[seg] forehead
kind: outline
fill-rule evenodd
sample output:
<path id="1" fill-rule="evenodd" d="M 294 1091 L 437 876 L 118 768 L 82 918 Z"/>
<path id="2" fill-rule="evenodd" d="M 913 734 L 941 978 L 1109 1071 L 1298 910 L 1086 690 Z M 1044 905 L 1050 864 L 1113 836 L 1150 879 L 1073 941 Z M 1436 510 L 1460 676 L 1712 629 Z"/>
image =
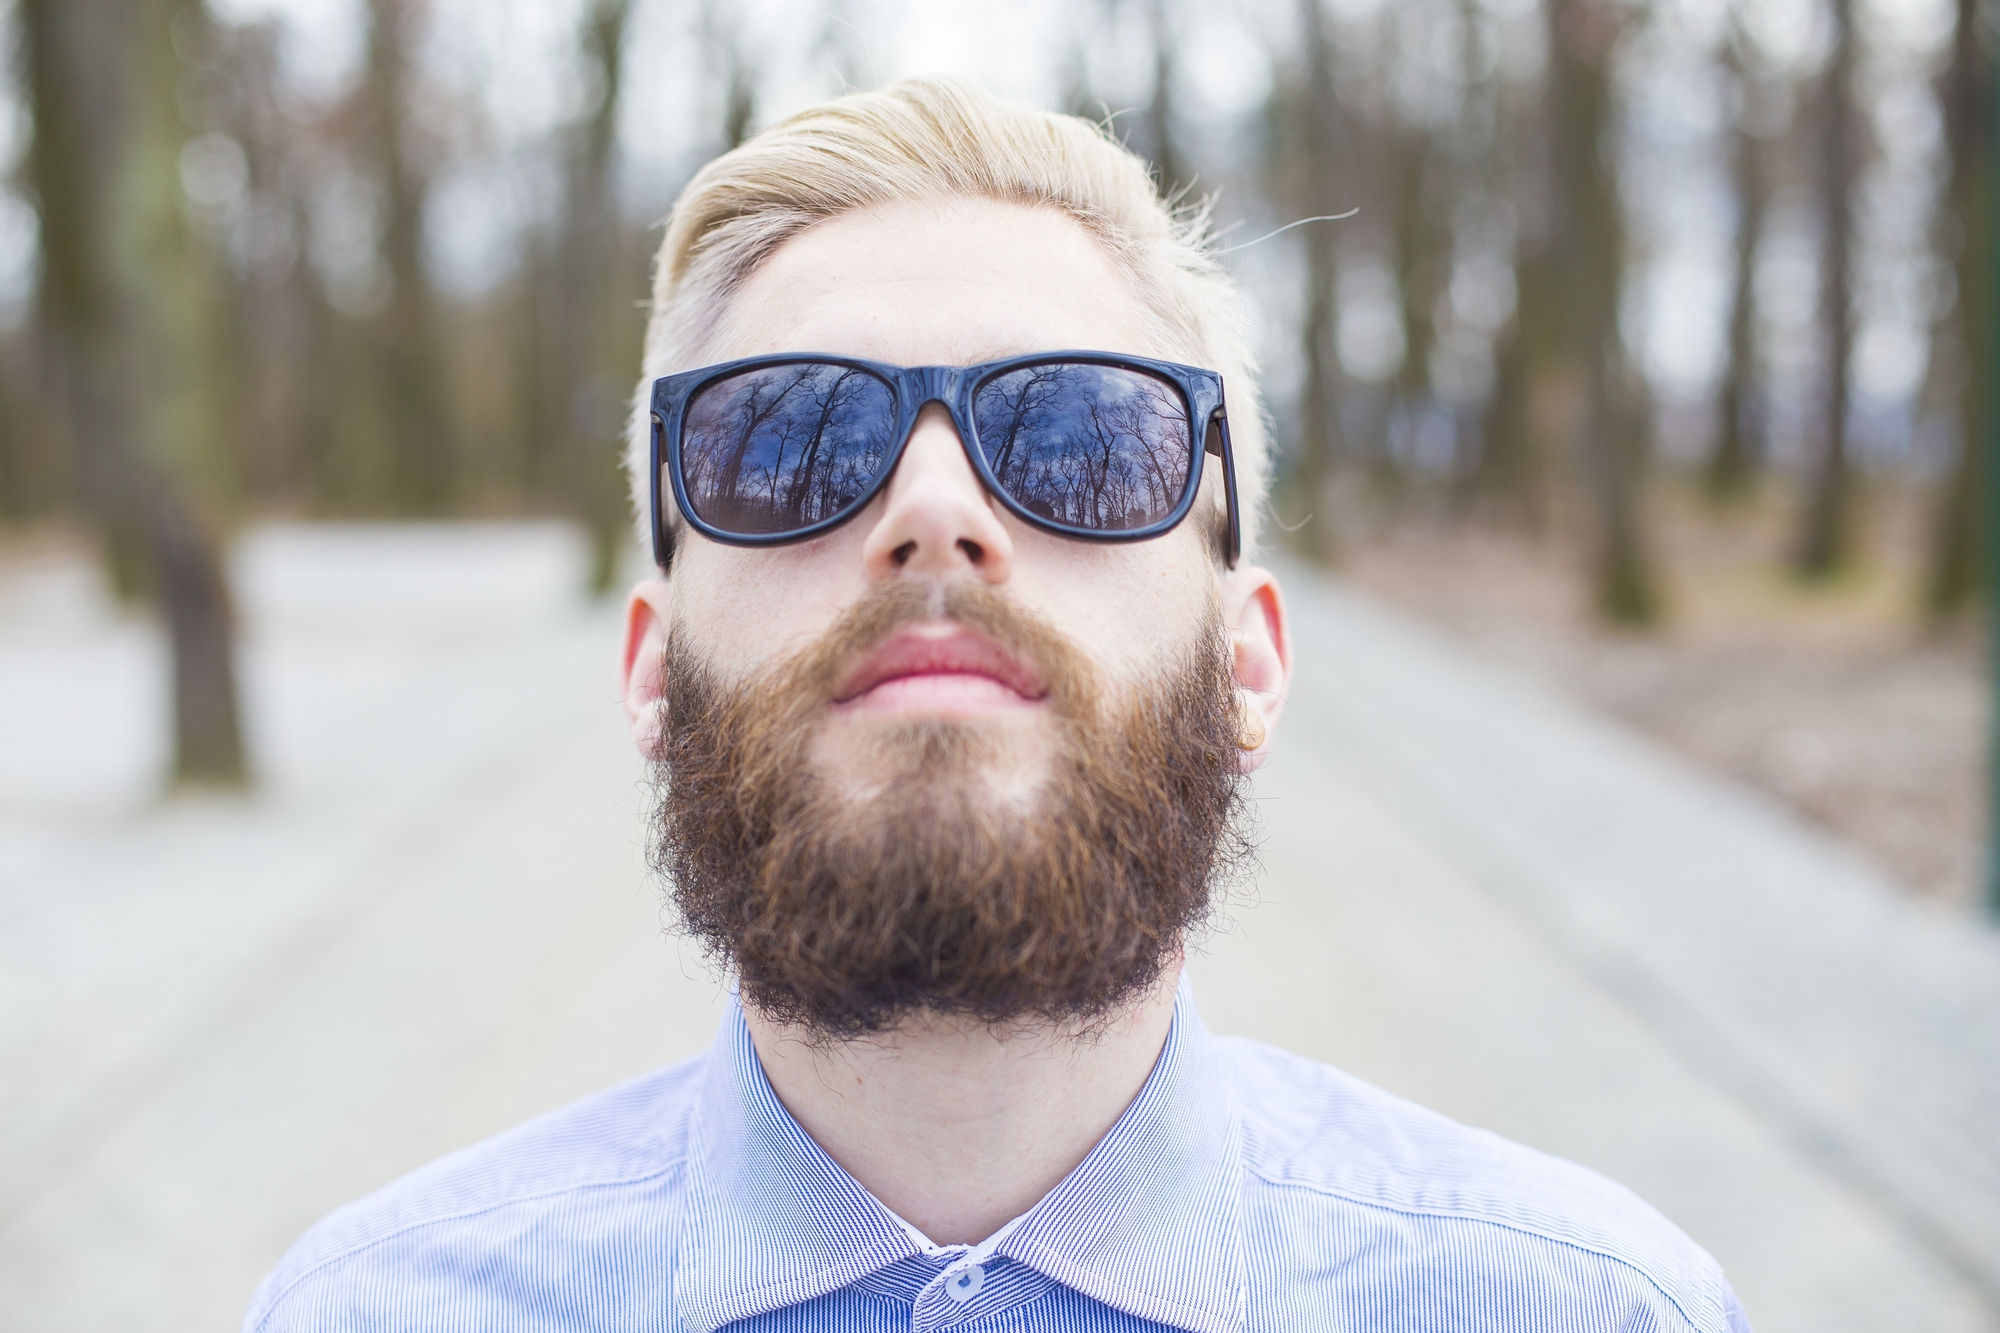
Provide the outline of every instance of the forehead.
<path id="1" fill-rule="evenodd" d="M 1167 357 L 1134 290 L 1102 244 L 1076 221 L 1055 208 L 964 198 L 882 206 L 839 215 L 802 231 L 775 250 L 736 291 L 722 319 L 715 360 L 782 352 L 819 352 L 868 358 L 896 364 L 964 364 L 1066 347 Z"/>

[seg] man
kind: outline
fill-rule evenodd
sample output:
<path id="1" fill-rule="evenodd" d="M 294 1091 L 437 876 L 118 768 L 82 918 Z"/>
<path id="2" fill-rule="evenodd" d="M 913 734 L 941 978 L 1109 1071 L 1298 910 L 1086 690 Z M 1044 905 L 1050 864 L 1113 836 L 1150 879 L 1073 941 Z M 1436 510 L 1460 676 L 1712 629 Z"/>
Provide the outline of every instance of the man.
<path id="1" fill-rule="evenodd" d="M 1003 104 L 965 83 L 916 80 L 807 111 L 707 166 L 677 203 L 661 251 L 631 463 L 657 570 L 631 597 L 623 665 L 633 732 L 660 776 L 654 847 L 685 928 L 734 974 L 740 994 L 708 1055 L 623 1085 L 440 1162 L 323 1221 L 264 1283 L 247 1329 L 1519 1329 L 1727 1329 L 1747 1327 L 1716 1264 L 1639 1200 L 1593 1174 L 1451 1123 L 1321 1065 L 1206 1032 L 1180 976 L 1184 940 L 1245 860 L 1240 788 L 1278 723 L 1290 668 L 1283 601 L 1254 551 L 1267 451 L 1234 296 L 1191 223 L 1171 216 L 1138 161 L 1087 123 Z"/>

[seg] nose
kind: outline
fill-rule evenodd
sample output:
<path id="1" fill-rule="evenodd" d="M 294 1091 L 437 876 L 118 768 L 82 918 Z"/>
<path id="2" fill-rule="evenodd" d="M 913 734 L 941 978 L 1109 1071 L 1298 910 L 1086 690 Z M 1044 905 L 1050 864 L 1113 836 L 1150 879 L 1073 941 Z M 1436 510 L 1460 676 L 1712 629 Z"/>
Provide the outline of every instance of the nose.
<path id="1" fill-rule="evenodd" d="M 941 579 L 970 573 L 994 584 L 1004 583 L 1011 574 L 1012 540 L 996 511 L 995 503 L 974 471 L 948 412 L 940 403 L 930 403 L 921 410 L 911 436 L 884 493 L 883 509 L 864 542 L 863 559 L 871 582 L 906 574 Z"/>

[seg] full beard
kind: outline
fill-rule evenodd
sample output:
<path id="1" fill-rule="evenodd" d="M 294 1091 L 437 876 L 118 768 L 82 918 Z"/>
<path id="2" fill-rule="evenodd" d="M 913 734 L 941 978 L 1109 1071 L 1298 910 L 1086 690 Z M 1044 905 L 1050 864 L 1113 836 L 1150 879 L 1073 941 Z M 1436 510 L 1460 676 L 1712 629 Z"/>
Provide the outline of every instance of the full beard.
<path id="1" fill-rule="evenodd" d="M 666 723 L 654 763 L 653 867 L 668 880 L 683 930 L 736 975 L 743 999 L 771 1020 L 828 1040 L 880 1033 L 916 1015 L 1085 1030 L 1135 1001 L 1209 914 L 1220 889 L 1250 863 L 1228 651 L 1216 610 L 1176 655 L 1134 689 L 1109 698 L 1087 658 L 1063 636 L 984 584 L 928 585 L 894 580 L 875 589 L 795 657 L 742 683 L 724 684 L 675 631 L 665 656 Z M 1043 669 L 1056 742 L 1031 792 L 1000 794 L 988 777 L 1006 744 L 992 724 L 937 720 L 886 726 L 861 744 L 865 782 L 829 780 L 812 755 L 837 683 L 853 663 L 901 625 L 938 618 L 976 629 Z"/>

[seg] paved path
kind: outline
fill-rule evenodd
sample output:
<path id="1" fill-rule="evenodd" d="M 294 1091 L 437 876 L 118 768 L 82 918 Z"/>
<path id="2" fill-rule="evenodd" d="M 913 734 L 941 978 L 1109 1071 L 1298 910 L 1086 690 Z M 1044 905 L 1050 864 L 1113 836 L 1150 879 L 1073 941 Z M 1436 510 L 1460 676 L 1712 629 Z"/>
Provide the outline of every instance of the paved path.
<path id="1" fill-rule="evenodd" d="M 707 1043 L 718 1007 L 717 983 L 662 932 L 658 897 L 641 866 L 637 777 L 609 682 L 614 616 L 573 603 L 581 556 L 559 528 L 263 532 L 240 551 L 254 729 L 267 782 L 251 804 L 151 800 L 158 759 L 151 641 L 137 627 L 110 625 L 71 572 L 0 582 L 0 737 L 0 818 L 0 1329 L 230 1329 L 257 1278 L 317 1215 L 446 1150 Z M 1860 868 L 1749 795 L 1705 781 L 1631 738 L 1479 669 L 1402 621 L 1294 572 L 1301 673 L 1278 759 L 1258 782 L 1267 838 L 1260 896 L 1193 963 L 1210 1022 L 1321 1056 L 1454 1115 L 1596 1166 L 1645 1194 L 1719 1256 L 1761 1330 L 1993 1329 L 2000 1133 L 2000 950 L 1989 932 L 1899 901 Z"/>
<path id="2" fill-rule="evenodd" d="M 1438 637 L 1300 571 L 1288 571 L 1300 663 L 1283 755 L 1260 785 L 1271 809 L 1263 902 L 1216 948 L 1208 1004 L 1218 1026 L 1261 1032 L 1472 1122 L 1594 1166 L 1649 1197 L 1723 1261 L 1760 1330 L 2000 1328 L 2000 941 L 1989 928 L 1912 903 L 1756 794 L 1710 780 L 1635 736 L 1464 660 Z"/>

